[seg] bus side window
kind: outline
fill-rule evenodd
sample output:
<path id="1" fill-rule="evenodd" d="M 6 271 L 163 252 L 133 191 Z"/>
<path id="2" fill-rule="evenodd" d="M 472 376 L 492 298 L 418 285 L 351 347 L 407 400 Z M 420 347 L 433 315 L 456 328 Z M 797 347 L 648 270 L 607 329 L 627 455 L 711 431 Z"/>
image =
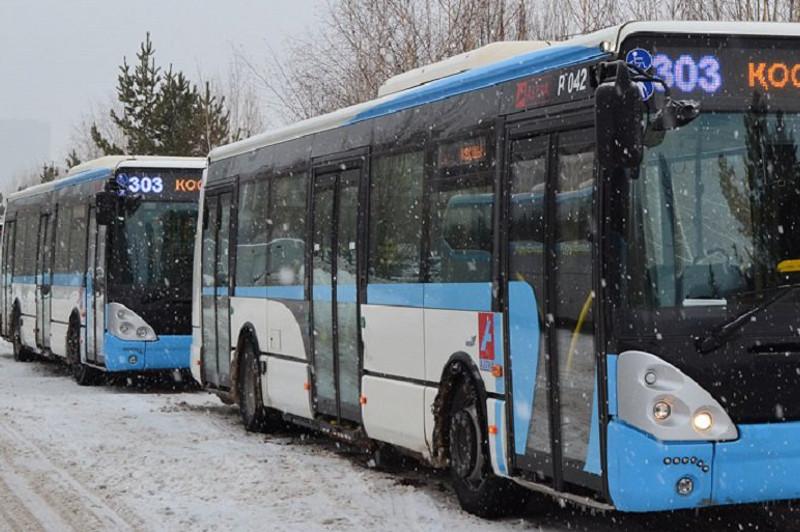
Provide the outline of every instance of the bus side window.
<path id="1" fill-rule="evenodd" d="M 87 227 L 87 222 L 86 218 L 87 212 L 85 206 L 81 205 L 72 208 L 69 232 L 68 263 L 68 273 L 75 275 L 83 275 L 85 268 L 85 263 L 87 244 L 87 237 L 86 233 Z"/>
<path id="2" fill-rule="evenodd" d="M 244 183 L 240 186 L 236 246 L 236 285 L 245 287 L 252 286 L 262 286 L 266 285 L 267 225 L 267 209 L 268 181 L 262 178 Z"/>
<path id="3" fill-rule="evenodd" d="M 370 181 L 369 274 L 371 283 L 419 283 L 422 230 L 422 203 L 424 168 L 424 151 L 416 151 L 408 153 L 390 155 L 374 158 Z"/>
<path id="4" fill-rule="evenodd" d="M 284 175 L 273 178 L 272 189 L 269 199 L 269 214 L 268 218 L 269 232 L 266 249 L 267 265 L 267 286 L 295 286 L 304 284 L 304 277 L 307 184 L 306 173 Z"/>
<path id="5" fill-rule="evenodd" d="M 487 136 L 481 135 L 440 144 L 437 150 L 437 167 L 430 186 L 430 225 L 428 275 L 430 282 L 453 283 L 486 282 L 491 280 L 491 271 L 493 243 L 493 224 L 494 196 Z"/>
<path id="6" fill-rule="evenodd" d="M 64 274 L 68 273 L 69 265 L 69 257 L 68 253 L 70 228 L 71 226 L 70 209 L 60 206 L 57 211 L 56 215 L 55 230 L 56 234 L 55 253 L 54 273 L 59 274 Z"/>

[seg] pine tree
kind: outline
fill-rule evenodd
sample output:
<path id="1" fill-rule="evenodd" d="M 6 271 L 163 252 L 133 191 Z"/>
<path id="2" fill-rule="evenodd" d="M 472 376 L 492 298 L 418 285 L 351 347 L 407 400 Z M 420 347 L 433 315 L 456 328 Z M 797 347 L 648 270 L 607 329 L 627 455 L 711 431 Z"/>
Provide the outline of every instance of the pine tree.
<path id="1" fill-rule="evenodd" d="M 141 43 L 135 66 L 131 67 L 125 58 L 120 68 L 117 87 L 118 98 L 122 107 L 121 115 L 111 110 L 111 119 L 122 131 L 127 141 L 125 146 L 119 146 L 103 137 L 96 125 L 91 128 L 92 140 L 106 156 L 126 153 L 146 155 L 205 156 L 213 147 L 230 141 L 230 114 L 225 108 L 224 99 L 213 94 L 207 82 L 202 92 L 181 72 L 174 69 L 171 64 L 165 71 L 156 64 L 154 47 L 148 32 L 145 41 Z"/>
<path id="2" fill-rule="evenodd" d="M 72 149 L 67 155 L 65 159 L 65 163 L 68 170 L 82 163 L 80 158 L 75 149 Z"/>
<path id="3" fill-rule="evenodd" d="M 198 96 L 196 111 L 194 115 L 195 121 L 195 130 L 201 133 L 197 148 L 202 155 L 207 154 L 213 147 L 226 143 L 230 137 L 230 113 L 225 108 L 225 97 L 218 98 L 211 93 L 210 84 L 206 81 L 204 92 Z"/>
<path id="4" fill-rule="evenodd" d="M 45 163 L 39 176 L 41 183 L 47 183 L 52 181 L 56 179 L 60 174 L 60 169 L 55 166 L 54 162 L 48 163 L 50 164 Z"/>

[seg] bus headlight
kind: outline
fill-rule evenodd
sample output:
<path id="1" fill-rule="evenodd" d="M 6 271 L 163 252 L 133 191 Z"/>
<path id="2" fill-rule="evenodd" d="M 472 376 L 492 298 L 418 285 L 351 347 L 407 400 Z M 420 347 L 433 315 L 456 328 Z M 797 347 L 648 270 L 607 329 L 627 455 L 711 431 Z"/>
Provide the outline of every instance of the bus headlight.
<path id="1" fill-rule="evenodd" d="M 677 367 L 652 353 L 631 350 L 621 353 L 617 359 L 617 413 L 619 420 L 648 434 L 661 441 L 732 441 L 739 437 L 738 429 L 724 407 L 702 386 Z"/>
<path id="2" fill-rule="evenodd" d="M 108 323 L 107 329 L 109 333 L 123 340 L 154 341 L 159 339 L 152 327 L 142 318 L 130 309 L 119 303 L 109 303 L 107 311 Z"/>
<path id="3" fill-rule="evenodd" d="M 712 428 L 713 424 L 713 417 L 709 412 L 705 411 L 700 411 L 695 414 L 693 418 L 693 427 L 699 432 L 707 432 Z"/>
<path id="4" fill-rule="evenodd" d="M 662 401 L 658 401 L 653 408 L 653 415 L 656 420 L 661 421 L 665 421 L 671 414 L 671 408 L 668 402 Z"/>

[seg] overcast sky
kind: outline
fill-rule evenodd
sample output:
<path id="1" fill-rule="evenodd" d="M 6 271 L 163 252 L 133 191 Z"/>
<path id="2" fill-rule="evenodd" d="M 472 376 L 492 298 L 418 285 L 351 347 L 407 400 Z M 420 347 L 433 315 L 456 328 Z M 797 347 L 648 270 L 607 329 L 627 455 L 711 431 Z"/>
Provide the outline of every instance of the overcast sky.
<path id="1" fill-rule="evenodd" d="M 105 102 L 113 94 L 119 64 L 124 56 L 133 58 L 146 32 L 150 30 L 156 49 L 156 61 L 164 66 L 170 62 L 194 79 L 199 69 L 205 77 L 225 76 L 234 47 L 241 47 L 252 58 L 264 57 L 270 48 L 279 52 L 288 38 L 318 22 L 317 14 L 325 0 L 215 0 L 0 0 L 0 190 L 5 189 L 4 181 L 49 158 L 60 162 L 67 150 L 71 130 L 93 102 Z"/>

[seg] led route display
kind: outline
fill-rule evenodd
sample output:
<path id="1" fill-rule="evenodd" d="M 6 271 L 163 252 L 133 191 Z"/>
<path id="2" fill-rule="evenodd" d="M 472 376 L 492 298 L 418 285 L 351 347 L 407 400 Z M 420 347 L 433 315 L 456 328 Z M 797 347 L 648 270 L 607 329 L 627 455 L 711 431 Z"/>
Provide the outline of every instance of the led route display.
<path id="1" fill-rule="evenodd" d="M 704 110 L 747 110 L 754 100 L 754 92 L 772 109 L 795 110 L 800 106 L 800 64 L 797 51 L 800 44 L 797 39 L 730 36 L 677 35 L 673 36 L 633 36 L 625 42 L 622 56 L 642 66 L 650 64 L 649 72 L 663 80 L 675 98 L 700 100 Z M 656 94 L 664 94 L 661 84 L 654 84 Z"/>

